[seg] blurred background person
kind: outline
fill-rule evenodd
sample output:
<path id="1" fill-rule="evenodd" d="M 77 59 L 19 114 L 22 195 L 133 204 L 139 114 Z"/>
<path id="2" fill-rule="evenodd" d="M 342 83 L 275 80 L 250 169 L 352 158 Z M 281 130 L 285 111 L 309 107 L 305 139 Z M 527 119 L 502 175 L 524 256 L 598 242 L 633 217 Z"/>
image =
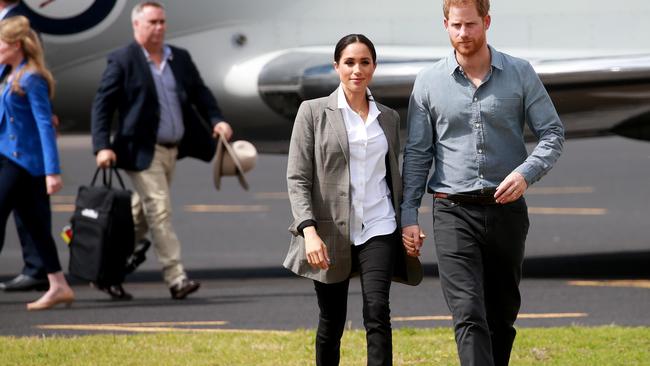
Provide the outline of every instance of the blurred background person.
<path id="1" fill-rule="evenodd" d="M 21 15 L 0 21 L 0 64 L 11 66 L 11 71 L 2 82 L 2 93 L 0 99 L 0 243 L 4 241 L 5 228 L 9 213 L 13 210 L 20 212 L 25 227 L 32 236 L 38 253 L 46 268 L 49 290 L 39 299 L 26 305 L 28 310 L 38 310 L 50 308 L 60 303 L 70 304 L 74 299 L 74 293 L 68 284 L 62 272 L 55 243 L 51 233 L 51 214 L 49 196 L 62 188 L 62 183 L 50 101 L 54 93 L 54 81 L 49 70 L 45 67 L 42 48 L 37 35 L 30 27 L 28 19 Z"/>
<path id="2" fill-rule="evenodd" d="M 200 289 L 200 282 L 189 279 L 181 261 L 181 244 L 172 225 L 172 212 L 170 189 L 177 159 L 189 156 L 209 162 L 215 154 L 216 144 L 214 137 L 221 134 L 228 141 L 232 135 L 232 127 L 224 121 L 216 100 L 204 83 L 188 51 L 165 43 L 166 17 L 164 6 L 159 2 L 147 1 L 137 4 L 132 11 L 132 22 L 134 41 L 108 55 L 108 62 L 93 103 L 92 114 L 92 137 L 97 166 L 105 168 L 113 165 L 126 171 L 135 191 L 133 198 L 133 216 L 137 244 L 150 231 L 154 249 L 163 268 L 163 276 L 173 299 L 183 299 Z M 117 128 L 111 137 L 111 125 L 117 113 Z M 211 121 L 211 130 L 203 121 Z"/>
<path id="3" fill-rule="evenodd" d="M 9 291 L 18 291 L 47 290 L 48 286 L 45 267 L 38 253 L 34 239 L 23 223 L 24 219 L 21 216 L 20 212 L 14 211 L 13 216 L 21 247 L 24 264 L 22 272 L 9 281 L 0 283 L 0 290 Z M 25 11 L 25 6 L 20 0 L 0 0 L 0 20 L 7 19 L 16 16 L 22 15 L 27 16 L 28 11 Z M 11 71 L 11 67 L 7 65 L 0 65 L 0 80 L 4 80 Z M 53 122 L 56 126 L 57 119 L 53 116 Z M 37 32 L 39 30 L 32 28 Z"/>

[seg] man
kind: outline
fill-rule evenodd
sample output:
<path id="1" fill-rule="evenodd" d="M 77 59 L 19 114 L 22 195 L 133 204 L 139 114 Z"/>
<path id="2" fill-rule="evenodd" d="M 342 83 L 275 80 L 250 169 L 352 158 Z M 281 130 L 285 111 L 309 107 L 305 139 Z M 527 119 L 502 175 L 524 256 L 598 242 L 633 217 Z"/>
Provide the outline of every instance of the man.
<path id="1" fill-rule="evenodd" d="M 108 63 L 93 104 L 92 113 L 92 134 L 97 166 L 108 167 L 112 164 L 127 171 L 135 191 L 133 202 L 133 212 L 136 229 L 136 241 L 144 236 L 149 228 L 155 250 L 162 265 L 164 279 L 174 299 L 182 299 L 199 289 L 199 283 L 188 279 L 180 260 L 180 243 L 172 227 L 171 217 L 170 186 L 177 158 L 188 156 L 210 161 L 215 153 L 215 137 L 220 134 L 229 140 L 232 134 L 230 125 L 224 122 L 214 97 L 204 84 L 194 63 L 186 50 L 165 44 L 166 19 L 163 4 L 151 1 L 137 4 L 132 11 L 132 23 L 135 42 L 108 55 Z M 111 144 L 110 138 L 111 122 L 114 111 L 118 112 L 118 125 Z M 199 112 L 204 119 L 213 123 L 211 132 L 203 123 L 194 108 Z"/>
<path id="2" fill-rule="evenodd" d="M 21 273 L 12 279 L 6 282 L 0 283 L 0 289 L 6 291 L 17 291 L 48 290 L 48 283 L 43 262 L 36 250 L 36 245 L 32 236 L 23 223 L 23 219 L 18 211 L 14 211 L 13 215 L 21 246 L 24 265 Z M 0 20 L 20 15 L 28 16 L 24 5 L 18 0 L 0 0 Z M 10 72 L 10 68 L 5 65 L 0 65 L 0 80 L 4 80 Z M 52 122 L 59 122 L 54 117 Z"/>
<path id="3" fill-rule="evenodd" d="M 426 189 L 434 195 L 434 237 L 443 292 L 452 316 L 461 365 L 507 365 L 515 335 L 514 325 L 520 305 L 519 285 L 526 237 L 529 224 L 526 205 L 523 195 L 527 188 L 549 171 L 560 155 L 564 139 L 563 126 L 543 85 L 529 63 L 499 52 L 487 44 L 486 33 L 490 25 L 489 0 L 444 0 L 444 24 L 455 52 L 417 75 L 410 101 L 408 117 L 408 138 L 405 148 L 403 171 L 404 193 L 401 220 L 404 245 L 410 255 L 418 256 L 422 243 L 417 216 L 427 177 L 433 161 L 434 171 Z M 539 140 L 531 155 L 527 154 L 523 136 L 525 122 Z"/>

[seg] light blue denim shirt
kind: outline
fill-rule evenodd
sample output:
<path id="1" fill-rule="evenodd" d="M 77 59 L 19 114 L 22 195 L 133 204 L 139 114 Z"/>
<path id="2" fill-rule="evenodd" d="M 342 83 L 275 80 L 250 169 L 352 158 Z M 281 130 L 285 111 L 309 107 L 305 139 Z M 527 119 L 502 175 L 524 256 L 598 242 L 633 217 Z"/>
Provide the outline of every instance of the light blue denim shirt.
<path id="1" fill-rule="evenodd" d="M 410 100 L 408 114 L 408 138 L 405 146 L 403 170 L 403 198 L 401 223 L 402 227 L 419 223 L 417 213 L 424 192 L 426 180 L 433 163 L 434 170 L 427 186 L 429 192 L 460 193 L 496 186 L 509 174 L 514 171 L 521 173 L 529 185 L 535 182 L 548 172 L 561 154 L 564 138 L 564 129 L 550 98 L 537 74 L 528 62 L 497 51 L 489 46 L 491 54 L 491 70 L 477 89 L 465 76 L 453 53 L 418 74 Z M 525 122 L 538 140 L 538 144 L 529 155 L 524 142 L 524 128 Z"/>
<path id="2" fill-rule="evenodd" d="M 142 49 L 149 64 L 157 94 L 160 111 L 160 117 L 157 134 L 157 143 L 177 143 L 182 139 L 184 132 L 183 115 L 177 91 L 177 84 L 173 73 L 168 62 L 172 60 L 173 56 L 171 48 L 165 44 L 163 51 L 163 58 L 159 69 L 144 47 Z"/>

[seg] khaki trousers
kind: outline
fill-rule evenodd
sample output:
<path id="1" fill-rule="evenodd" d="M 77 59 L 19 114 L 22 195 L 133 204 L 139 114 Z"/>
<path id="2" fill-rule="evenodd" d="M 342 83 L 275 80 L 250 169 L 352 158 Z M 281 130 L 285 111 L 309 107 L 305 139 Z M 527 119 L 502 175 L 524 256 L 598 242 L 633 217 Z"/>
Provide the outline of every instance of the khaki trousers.
<path id="1" fill-rule="evenodd" d="M 179 241 L 172 225 L 172 209 L 170 197 L 170 187 L 175 168 L 178 153 L 177 148 L 167 148 L 156 144 L 153 160 L 150 167 L 143 171 L 127 171 L 135 191 L 132 197 L 132 211 L 135 227 L 135 235 L 136 243 L 143 238 L 150 231 L 154 249 L 159 261 L 163 267 L 163 277 L 168 286 L 173 286 L 187 277 L 181 262 L 181 250 Z"/>

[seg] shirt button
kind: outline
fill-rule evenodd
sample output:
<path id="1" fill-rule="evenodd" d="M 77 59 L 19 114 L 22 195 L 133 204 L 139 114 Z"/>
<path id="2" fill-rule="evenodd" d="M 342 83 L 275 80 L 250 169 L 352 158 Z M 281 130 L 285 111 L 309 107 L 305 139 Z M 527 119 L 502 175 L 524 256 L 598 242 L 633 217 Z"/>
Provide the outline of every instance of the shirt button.
<path id="1" fill-rule="evenodd" d="M 483 174 L 480 174 L 479 176 L 482 180 L 484 178 Z"/>
<path id="2" fill-rule="evenodd" d="M 16 138 L 16 136 L 15 135 L 11 135 L 9 136 L 10 140 L 15 140 Z"/>
<path id="3" fill-rule="evenodd" d="M 481 148 L 480 150 L 479 148 L 478 153 L 482 153 L 483 152 Z"/>
<path id="4" fill-rule="evenodd" d="M 475 125 L 476 128 L 480 127 L 480 125 L 481 124 L 477 123 Z"/>
<path id="5" fill-rule="evenodd" d="M 12 155 L 14 158 L 18 158 L 19 154 L 18 152 L 13 152 Z"/>
<path id="6" fill-rule="evenodd" d="M 479 99 L 475 97 L 474 99 L 474 103 L 475 102 Z"/>
<path id="7" fill-rule="evenodd" d="M 13 117 L 9 117 L 11 118 L 9 119 L 12 124 L 14 122 L 14 118 Z"/>

